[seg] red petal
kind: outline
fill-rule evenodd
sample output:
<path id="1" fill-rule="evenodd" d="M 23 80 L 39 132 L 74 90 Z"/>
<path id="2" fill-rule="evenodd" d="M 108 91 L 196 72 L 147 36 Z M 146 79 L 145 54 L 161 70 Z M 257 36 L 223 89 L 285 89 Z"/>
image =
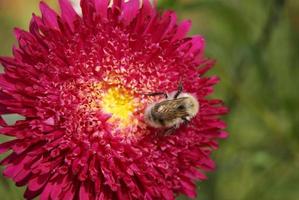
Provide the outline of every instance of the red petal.
<path id="1" fill-rule="evenodd" d="M 49 7 L 46 3 L 42 2 L 40 4 L 40 8 L 42 15 L 43 22 L 48 26 L 55 28 L 58 28 L 57 17 L 57 15 L 55 11 Z"/>
<path id="2" fill-rule="evenodd" d="M 120 19 L 125 25 L 129 25 L 131 22 L 136 16 L 138 12 L 139 8 L 139 0 L 131 0 L 127 2 L 124 2 L 122 5 L 122 13 L 120 17 Z"/>
<path id="3" fill-rule="evenodd" d="M 12 146 L 19 142 L 19 140 L 13 140 L 3 143 L 0 144 L 0 154 L 1 154 L 12 148 Z"/>
<path id="4" fill-rule="evenodd" d="M 86 182 L 85 182 L 81 184 L 79 194 L 79 199 L 86 200 L 92 199 L 90 198 L 91 192 L 91 185 Z"/>
<path id="5" fill-rule="evenodd" d="M 46 173 L 48 174 L 39 174 L 35 175 L 35 177 L 30 180 L 28 184 L 28 189 L 31 191 L 37 191 L 39 190 L 47 183 L 50 176 L 50 173 Z"/>
<path id="6" fill-rule="evenodd" d="M 105 21 L 107 18 L 107 13 L 108 5 L 110 1 L 111 0 L 95 0 L 95 7 L 98 14 L 103 21 Z"/>
<path id="7" fill-rule="evenodd" d="M 75 10 L 74 9 L 72 5 L 69 1 L 70 0 L 59 0 L 59 3 L 61 11 L 61 15 L 63 19 L 64 20 L 65 20 L 71 29 L 73 32 L 74 30 L 74 21 L 79 17 Z"/>
<path id="8" fill-rule="evenodd" d="M 192 23 L 190 20 L 186 20 L 182 22 L 181 23 L 178 27 L 175 35 L 172 39 L 173 41 L 182 39 L 183 38 L 184 38 L 189 31 L 191 27 Z"/>

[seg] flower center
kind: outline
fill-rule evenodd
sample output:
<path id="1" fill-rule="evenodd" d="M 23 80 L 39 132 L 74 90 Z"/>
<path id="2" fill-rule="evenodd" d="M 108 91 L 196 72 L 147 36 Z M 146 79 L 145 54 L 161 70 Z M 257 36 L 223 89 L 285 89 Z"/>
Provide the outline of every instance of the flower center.
<path id="1" fill-rule="evenodd" d="M 60 106 L 60 113 L 63 113 L 64 118 L 61 118 L 61 122 L 68 131 L 71 134 L 81 138 L 82 135 L 89 137 L 90 133 L 104 132 L 108 131 L 113 134 L 131 137 L 132 136 L 136 137 L 136 133 L 140 132 L 139 129 L 143 128 L 141 119 L 143 114 L 142 110 L 144 109 L 142 101 L 134 91 L 123 87 L 119 84 L 111 83 L 104 81 L 90 80 L 88 81 L 80 80 L 71 81 L 66 83 L 61 87 L 60 96 L 56 107 Z"/>
<path id="2" fill-rule="evenodd" d="M 131 123 L 132 122 L 133 114 L 135 108 L 137 103 L 134 98 L 132 94 L 129 93 L 126 89 L 113 87 L 113 88 L 108 89 L 108 91 L 103 95 L 102 102 L 102 107 L 103 111 L 107 113 L 112 114 L 112 116 L 109 120 L 109 122 L 118 122 L 121 127 L 121 128 L 125 127 Z"/>

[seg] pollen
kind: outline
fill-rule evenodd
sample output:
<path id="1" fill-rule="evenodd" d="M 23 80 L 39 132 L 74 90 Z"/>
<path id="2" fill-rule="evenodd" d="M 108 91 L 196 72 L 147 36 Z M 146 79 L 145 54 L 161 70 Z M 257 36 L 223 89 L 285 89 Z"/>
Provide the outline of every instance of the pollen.
<path id="1" fill-rule="evenodd" d="M 119 122 L 121 128 L 128 126 L 131 122 L 133 122 L 132 118 L 134 110 L 136 106 L 136 102 L 132 94 L 130 94 L 128 90 L 121 88 L 111 88 L 107 90 L 106 94 L 103 95 L 102 103 L 102 107 L 103 111 L 107 113 L 112 114 L 112 117 L 110 118 L 110 122 Z"/>

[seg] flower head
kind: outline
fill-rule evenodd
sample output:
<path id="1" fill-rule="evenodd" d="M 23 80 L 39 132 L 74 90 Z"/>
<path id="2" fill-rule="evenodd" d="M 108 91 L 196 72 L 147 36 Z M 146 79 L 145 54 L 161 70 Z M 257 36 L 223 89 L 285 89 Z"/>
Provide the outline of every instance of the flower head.
<path id="1" fill-rule="evenodd" d="M 1 154 L 11 149 L 11 153 L 0 163 L 5 166 L 4 175 L 11 178 L 19 186 L 27 185 L 25 198 L 31 199 L 39 195 L 41 199 L 171 199 L 181 193 L 195 198 L 195 181 L 205 179 L 203 172 L 214 168 L 214 163 L 209 157 L 212 150 L 217 148 L 217 139 L 225 137 L 225 125 L 218 117 L 228 111 L 219 100 L 209 100 L 205 97 L 213 91 L 212 86 L 218 82 L 218 77 L 202 77 L 214 63 L 204 57 L 204 40 L 202 36 L 186 37 L 191 21 L 178 22 L 174 12 L 168 11 L 160 15 L 148 0 L 144 0 L 142 5 L 136 0 L 114 0 L 112 4 L 107 0 L 81 0 L 82 17 L 76 13 L 68 0 L 59 0 L 61 11 L 60 16 L 44 3 L 40 3 L 42 17 L 33 15 L 28 32 L 20 29 L 14 29 L 19 46 L 13 48 L 13 57 L 0 57 L 5 72 L 0 75 L 0 114 L 18 113 L 26 118 L 8 126 L 1 117 L 1 134 L 15 137 L 11 141 L 1 144 L 0 149 Z M 161 130 L 149 127 L 144 121 L 144 108 L 158 98 L 143 95 L 150 92 L 161 91 L 170 92 L 176 90 L 179 80 L 183 84 L 184 90 L 197 98 L 200 104 L 200 111 L 188 125 L 182 125 L 170 135 L 161 135 Z"/>

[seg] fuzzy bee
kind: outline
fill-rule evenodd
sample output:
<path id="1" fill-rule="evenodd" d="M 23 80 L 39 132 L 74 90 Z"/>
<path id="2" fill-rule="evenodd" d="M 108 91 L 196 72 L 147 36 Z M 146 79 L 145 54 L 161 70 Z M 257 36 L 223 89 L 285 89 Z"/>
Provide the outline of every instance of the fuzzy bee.
<path id="1" fill-rule="evenodd" d="M 197 99 L 192 95 L 188 93 L 184 93 L 183 90 L 182 84 L 180 83 L 177 91 L 174 91 L 168 94 L 164 92 L 158 92 L 147 94 L 149 96 L 164 95 L 165 99 L 154 103 L 148 106 L 145 110 L 144 118 L 146 123 L 150 126 L 156 128 L 165 128 L 171 130 L 179 127 L 183 123 L 187 123 L 198 113 L 199 107 L 199 103 Z"/>

